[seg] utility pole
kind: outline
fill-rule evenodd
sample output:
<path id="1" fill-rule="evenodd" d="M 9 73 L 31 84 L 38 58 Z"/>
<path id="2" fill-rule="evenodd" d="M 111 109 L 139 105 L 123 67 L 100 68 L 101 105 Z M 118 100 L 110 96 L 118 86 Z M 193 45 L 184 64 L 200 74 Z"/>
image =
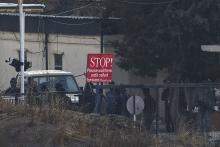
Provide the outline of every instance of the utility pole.
<path id="1" fill-rule="evenodd" d="M 5 10 L 8 9 L 14 8 L 14 9 L 18 7 L 19 7 L 19 13 L 20 29 L 20 55 L 21 71 L 21 87 L 20 92 L 23 96 L 24 92 L 24 50 L 25 40 L 24 42 L 25 38 L 25 14 L 23 8 L 24 7 L 36 7 L 45 8 L 45 5 L 39 4 L 23 4 L 23 0 L 18 0 L 18 4 L 8 3 L 0 3 L 0 8 L 4 8 Z M 38 9 L 41 10 L 43 9 Z"/>
<path id="2" fill-rule="evenodd" d="M 98 1 L 100 4 L 101 11 L 100 24 L 100 53 L 103 54 L 104 52 L 104 16 L 105 8 L 102 1 Z"/>
<path id="3" fill-rule="evenodd" d="M 102 15 L 102 19 L 101 17 L 100 22 L 101 20 L 100 25 L 100 32 L 101 30 L 100 35 L 100 50 L 101 54 L 104 53 L 104 19 Z"/>
<path id="4" fill-rule="evenodd" d="M 46 70 L 48 70 L 49 69 L 48 64 L 48 41 L 49 35 L 46 31 L 45 33 L 45 50 L 44 48 L 45 52 L 45 60 Z"/>
<path id="5" fill-rule="evenodd" d="M 19 0 L 19 12 L 20 28 L 20 54 L 21 70 L 21 86 L 20 93 L 23 94 L 24 94 L 24 43 L 25 43 L 24 41 L 25 37 L 24 39 L 25 35 L 24 37 L 25 29 L 25 13 L 23 11 L 23 0 Z"/>

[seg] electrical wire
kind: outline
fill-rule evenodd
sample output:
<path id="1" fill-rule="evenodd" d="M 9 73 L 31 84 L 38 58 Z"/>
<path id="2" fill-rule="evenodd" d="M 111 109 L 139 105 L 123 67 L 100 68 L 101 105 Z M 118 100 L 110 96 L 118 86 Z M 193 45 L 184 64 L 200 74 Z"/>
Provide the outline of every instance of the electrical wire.
<path id="1" fill-rule="evenodd" d="M 87 76 L 86 75 L 85 71 L 84 73 L 74 76 L 75 78 L 83 76 Z"/>
<path id="2" fill-rule="evenodd" d="M 136 2 L 122 1 L 118 1 L 121 3 L 125 3 L 133 5 L 157 5 L 168 4 L 174 1 L 172 0 L 171 1 L 157 2 Z"/>
<path id="3" fill-rule="evenodd" d="M 174 1 L 175 0 L 169 0 L 171 1 L 157 2 L 139 2 L 125 1 L 116 1 L 120 3 L 125 3 L 131 5 L 159 5 L 168 4 Z M 75 8 L 61 12 L 53 14 L 52 15 L 58 16 L 63 14 L 77 10 L 83 9 L 88 7 L 94 3 L 95 2 L 97 1 L 92 1 L 92 2 L 86 5 L 76 8 Z"/>
<path id="4" fill-rule="evenodd" d="M 52 15 L 59 15 L 63 14 L 77 10 L 83 9 L 93 4 L 95 2 L 92 2 L 88 4 L 77 8 L 75 8 L 65 11 L 55 14 Z"/>
<path id="5" fill-rule="evenodd" d="M 19 42 L 19 40 L 14 31 L 13 34 L 15 38 L 15 40 Z"/>
<path id="6" fill-rule="evenodd" d="M 50 20 L 48 20 L 58 24 L 66 25 L 71 26 L 75 26 L 86 25 L 96 23 L 96 21 L 92 21 L 85 23 L 67 23 L 58 21 Z"/>

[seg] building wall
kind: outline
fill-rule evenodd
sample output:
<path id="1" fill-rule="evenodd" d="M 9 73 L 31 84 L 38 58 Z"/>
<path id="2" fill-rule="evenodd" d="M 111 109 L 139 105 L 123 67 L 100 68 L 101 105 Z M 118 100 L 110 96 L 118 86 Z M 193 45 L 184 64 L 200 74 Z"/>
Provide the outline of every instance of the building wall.
<path id="1" fill-rule="evenodd" d="M 54 69 L 54 54 L 63 54 L 63 70 L 69 71 L 76 75 L 80 75 L 86 72 L 87 56 L 88 53 L 100 53 L 100 36 L 81 36 L 54 34 L 49 34 L 48 43 L 49 65 L 49 69 Z M 0 75 L 0 89 L 3 90 L 9 86 L 9 82 L 11 77 L 15 77 L 17 73 L 15 71 L 13 67 L 4 62 L 10 57 L 15 58 L 19 58 L 19 50 L 20 46 L 19 37 L 19 33 L 9 32 L 0 32 L 0 68 L 1 66 Z M 27 60 L 32 62 L 32 68 L 29 70 L 38 70 L 45 69 L 45 56 L 44 51 L 45 35 L 38 33 L 25 33 L 25 48 L 27 52 Z M 159 72 L 157 78 L 143 77 L 138 77 L 131 73 L 127 72 L 120 68 L 116 65 L 117 59 L 114 58 L 113 69 L 113 81 L 117 84 L 157 84 L 161 83 L 166 76 L 165 72 Z M 115 36 L 105 36 L 104 40 L 105 45 L 104 50 L 105 53 L 114 53 L 114 49 L 110 42 L 114 40 L 120 40 L 122 36 Z M 85 76 L 80 76 L 76 78 L 80 86 L 84 86 L 86 80 Z M 131 95 L 142 95 L 142 90 L 128 90 Z M 164 107 L 163 102 L 160 102 L 160 115 L 162 116 L 164 112 Z M 152 95 L 155 95 L 154 90 L 152 90 Z M 162 91 L 160 89 L 160 94 Z"/>
<path id="2" fill-rule="evenodd" d="M 98 53 L 100 52 L 100 48 L 99 37 L 95 36 L 74 36 L 54 35 L 50 35 L 49 38 L 49 46 L 48 44 L 49 52 L 49 69 L 54 69 L 54 54 L 63 54 L 63 70 L 69 71 L 73 73 L 75 75 L 80 75 L 86 72 L 87 58 L 87 54 L 90 53 Z M 86 80 L 85 76 L 81 76 L 76 78 L 80 86 L 84 86 Z"/>
<path id="3" fill-rule="evenodd" d="M 49 34 L 48 50 L 49 58 L 48 57 L 49 63 L 49 69 L 54 69 L 54 54 L 59 54 L 63 53 L 63 70 L 69 71 L 73 73 L 74 75 L 78 75 L 82 74 L 86 72 L 86 62 L 88 53 L 100 53 L 100 48 L 99 37 L 95 36 L 71 36 L 56 34 Z M 11 77 L 15 77 L 17 73 L 12 66 L 10 66 L 4 61 L 10 57 L 19 59 L 20 42 L 19 41 L 19 33 L 7 32 L 0 32 L 0 48 L 1 46 L 0 55 L 0 66 L 2 70 L 0 70 L 0 89 L 3 90 L 9 86 L 9 82 Z M 32 62 L 32 68 L 29 70 L 38 70 L 45 69 L 45 61 L 44 46 L 45 35 L 38 33 L 25 33 L 25 48 L 27 52 L 27 60 Z M 85 76 L 81 76 L 76 78 L 80 86 L 84 86 L 85 82 Z"/>
<path id="4" fill-rule="evenodd" d="M 100 36 L 81 36 L 71 35 L 53 34 L 49 34 L 48 43 L 49 65 L 49 69 L 54 69 L 54 54 L 63 54 L 63 70 L 69 71 L 76 75 L 80 75 L 86 72 L 86 68 L 87 56 L 88 53 L 100 53 Z M 19 37 L 19 33 L 9 32 L 0 32 L 0 44 L 1 48 L 0 53 L 0 66 L 2 69 L 0 72 L 1 75 L 0 80 L 0 88 L 4 89 L 9 86 L 9 81 L 11 77 L 16 76 L 16 73 L 13 67 L 9 66 L 8 63 L 5 63 L 5 60 L 11 57 L 19 58 L 18 53 L 20 46 Z M 27 59 L 32 62 L 32 66 L 31 70 L 45 69 L 45 56 L 44 51 L 45 35 L 40 33 L 25 33 L 25 48 L 27 51 Z M 120 68 L 116 65 L 117 59 L 114 58 L 113 69 L 113 79 L 116 84 L 147 84 L 160 83 L 164 77 L 164 75 L 160 74 L 157 78 L 143 77 L 138 77 L 131 73 L 127 72 Z M 114 53 L 114 49 L 111 44 L 111 41 L 117 40 L 121 40 L 122 36 L 118 35 L 114 35 L 110 36 L 104 36 L 104 53 Z M 84 86 L 85 82 L 85 76 L 81 76 L 76 78 L 80 86 Z"/>
<path id="5" fill-rule="evenodd" d="M 1 75 L 0 80 L 0 89 L 2 90 L 8 87 L 9 85 L 9 81 L 11 77 L 15 77 L 17 73 L 16 72 L 12 66 L 8 66 L 10 65 L 4 61 L 10 57 L 19 59 L 19 52 L 20 48 L 19 35 L 18 33 L 8 32 L 0 32 L 0 60 L 0 68 L 1 66 L 0 75 Z M 26 41 L 25 48 L 28 52 L 27 53 L 27 58 L 28 60 L 33 62 L 33 68 L 36 69 L 43 69 L 42 58 L 43 53 L 42 52 L 42 48 L 43 44 L 41 38 L 42 35 L 40 34 L 35 35 L 31 34 L 26 34 Z"/>

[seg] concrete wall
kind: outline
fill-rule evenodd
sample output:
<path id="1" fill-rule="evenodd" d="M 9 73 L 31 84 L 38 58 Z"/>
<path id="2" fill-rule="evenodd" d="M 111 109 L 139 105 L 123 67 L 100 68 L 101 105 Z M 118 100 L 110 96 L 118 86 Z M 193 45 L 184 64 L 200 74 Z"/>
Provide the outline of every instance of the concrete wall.
<path id="1" fill-rule="evenodd" d="M 100 52 L 100 48 L 99 37 L 95 36 L 74 36 L 54 35 L 50 35 L 48 49 L 49 47 L 49 69 L 54 69 L 54 54 L 62 54 L 63 52 L 63 70 L 69 71 L 73 73 L 74 75 L 78 75 L 82 74 L 86 72 L 87 58 L 87 54 L 90 53 L 98 53 Z M 84 86 L 86 80 L 85 76 L 81 76 L 76 78 L 80 86 Z"/>
<path id="2" fill-rule="evenodd" d="M 76 75 L 82 74 L 86 72 L 87 56 L 88 53 L 100 53 L 100 36 L 81 36 L 54 34 L 49 34 L 48 42 L 49 64 L 49 69 L 54 69 L 54 54 L 63 54 L 63 70 L 69 71 Z M 3 90 L 9 86 L 9 82 L 11 77 L 15 77 L 17 73 L 15 71 L 13 67 L 8 65 L 9 64 L 4 61 L 10 57 L 18 58 L 18 52 L 20 47 L 19 38 L 19 33 L 7 32 L 0 32 L 0 76 L 0 89 Z M 36 70 L 45 69 L 45 58 L 44 49 L 45 35 L 38 33 L 25 33 L 25 48 L 27 52 L 27 59 L 32 62 L 32 68 L 29 70 Z M 113 69 L 113 80 L 117 84 L 148 84 L 161 83 L 166 76 L 165 71 L 158 73 L 157 78 L 143 77 L 138 77 L 131 73 L 125 71 L 117 66 L 115 62 L 118 60 L 114 58 Z M 105 53 L 114 53 L 114 49 L 111 44 L 111 41 L 121 39 L 122 36 L 115 36 L 105 36 L 104 40 L 105 45 L 104 50 Z M 81 76 L 76 78 L 80 86 L 84 86 L 86 80 L 85 76 Z M 130 95 L 138 95 L 142 96 L 142 90 L 129 90 Z M 160 115 L 162 116 L 164 112 L 164 107 L 163 102 L 160 102 Z M 155 95 L 154 90 L 151 90 L 152 95 Z M 160 94 L 162 91 L 160 89 Z"/>
<path id="3" fill-rule="evenodd" d="M 49 34 L 48 42 L 49 64 L 49 69 L 54 69 L 54 54 L 63 54 L 63 70 L 70 71 L 75 75 L 79 75 L 85 73 L 86 71 L 87 53 L 100 53 L 100 36 L 83 36 L 69 35 L 53 34 Z M 0 55 L 0 66 L 2 70 L 0 72 L 1 75 L 0 80 L 0 89 L 5 89 L 9 85 L 9 80 L 12 76 L 16 76 L 16 73 L 13 67 L 9 66 L 5 61 L 9 57 L 14 57 L 18 58 L 18 52 L 20 47 L 19 38 L 19 33 L 7 32 L 0 32 L 0 48 L 1 46 Z M 25 33 L 25 48 L 27 51 L 27 59 L 32 62 L 32 66 L 31 70 L 45 69 L 45 58 L 44 49 L 45 35 L 40 33 Z M 114 59 L 113 70 L 113 79 L 116 84 L 146 84 L 161 83 L 165 75 L 159 75 L 156 79 L 148 77 L 138 77 L 131 73 L 125 71 L 117 66 L 115 63 L 118 59 Z M 111 44 L 111 41 L 117 40 L 121 40 L 122 36 L 116 35 L 110 36 L 104 36 L 104 53 L 114 53 L 114 49 Z M 77 80 L 80 86 L 84 86 L 85 82 L 85 76 L 81 76 L 77 78 Z"/>
<path id="4" fill-rule="evenodd" d="M 9 84 L 9 81 L 11 77 L 15 77 L 17 73 L 15 71 L 13 67 L 8 65 L 9 64 L 4 61 L 10 57 L 19 59 L 19 52 L 20 48 L 19 35 L 18 33 L 8 32 L 0 32 L 0 68 L 1 66 L 0 75 L 1 75 L 0 80 L 0 88 L 3 89 L 7 88 Z M 28 52 L 27 53 L 27 59 L 30 61 L 34 62 L 33 67 L 35 69 L 43 69 L 42 54 L 43 56 L 42 48 L 43 44 L 41 38 L 42 40 L 42 35 L 40 34 L 36 35 L 30 34 L 26 34 L 26 41 L 25 48 Z"/>
<path id="5" fill-rule="evenodd" d="M 63 70 L 69 71 L 73 73 L 74 75 L 78 75 L 86 72 L 86 61 L 88 53 L 100 53 L 100 41 L 99 37 L 95 36 L 68 36 L 57 34 L 49 34 L 48 44 L 49 64 L 49 69 L 54 69 L 54 54 L 58 54 L 63 53 Z M 6 89 L 9 85 L 9 81 L 11 77 L 15 77 L 17 73 L 15 71 L 13 67 L 8 65 L 9 64 L 4 61 L 10 57 L 15 58 L 19 58 L 20 43 L 19 42 L 19 33 L 7 32 L 0 32 L 0 66 L 2 70 L 0 70 L 0 89 L 2 90 Z M 45 69 L 44 42 L 45 38 L 44 34 L 36 33 L 25 33 L 25 48 L 27 51 L 27 57 L 28 61 L 32 62 L 32 68 L 28 70 L 38 70 Z M 77 80 L 80 86 L 84 86 L 85 82 L 85 78 L 86 77 L 82 76 L 77 78 Z"/>

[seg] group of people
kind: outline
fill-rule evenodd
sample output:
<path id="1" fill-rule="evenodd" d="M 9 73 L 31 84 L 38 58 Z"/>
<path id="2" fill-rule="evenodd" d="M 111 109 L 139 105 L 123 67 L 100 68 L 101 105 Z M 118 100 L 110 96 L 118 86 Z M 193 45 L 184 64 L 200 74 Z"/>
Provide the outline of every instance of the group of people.
<path id="1" fill-rule="evenodd" d="M 83 105 L 87 106 L 86 107 L 85 111 L 90 113 L 94 112 L 100 114 L 111 114 L 124 115 L 128 115 L 128 113 L 126 109 L 126 104 L 128 97 L 127 93 L 125 89 L 121 87 L 119 88 L 114 88 L 114 82 L 111 82 L 109 85 L 113 86 L 108 89 L 104 90 L 96 86 L 96 88 L 94 91 L 94 85 L 91 83 L 86 83 L 86 85 L 84 89 L 84 100 Z"/>
<path id="2" fill-rule="evenodd" d="M 83 105 L 87 106 L 85 111 L 89 113 L 96 112 L 94 113 L 101 114 L 114 114 L 126 116 L 129 116 L 129 112 L 127 110 L 126 105 L 127 101 L 130 96 L 128 94 L 126 90 L 123 86 L 114 86 L 114 82 L 110 82 L 112 83 L 109 83 L 110 88 L 106 89 L 102 90 L 104 89 L 99 88 L 99 86 L 95 86 L 91 83 L 86 83 L 86 85 L 84 89 L 84 103 Z M 143 112 L 144 120 L 144 124 L 146 128 L 150 130 L 152 125 L 153 120 L 155 119 L 156 109 L 156 100 L 151 96 L 149 88 L 142 88 L 143 97 L 145 105 L 145 107 Z"/>
<path id="3" fill-rule="evenodd" d="M 191 115 L 196 116 L 197 120 L 196 121 L 201 130 L 208 130 L 209 126 L 210 112 L 213 111 L 214 104 L 214 96 L 213 91 L 207 88 L 203 89 L 195 88 L 191 88 L 187 91 L 182 88 L 179 88 L 178 93 L 174 99 L 174 88 L 167 88 L 162 91 L 161 99 L 164 103 L 165 108 L 164 111 L 166 130 L 169 132 L 173 132 L 175 128 L 175 120 L 174 111 L 178 111 L 177 113 L 185 115 L 185 113 L 187 117 Z M 114 86 L 114 82 L 109 83 L 110 88 L 103 90 L 98 86 L 94 87 L 93 83 L 86 83 L 83 94 L 83 100 L 82 105 L 86 108 L 82 111 L 90 113 L 94 112 L 100 114 L 114 114 L 127 116 L 129 115 L 126 106 L 127 101 L 129 96 L 126 90 L 123 86 Z M 149 88 L 142 88 L 144 102 L 145 106 L 143 114 L 144 118 L 144 123 L 147 129 L 151 130 L 152 123 L 155 118 L 156 114 L 157 106 L 157 101 L 151 96 Z M 10 95 L 15 96 L 15 104 L 18 100 L 17 98 L 20 92 L 20 89 L 16 87 L 17 81 L 15 77 L 10 80 L 10 86 L 5 92 L 6 95 Z M 28 86 L 31 93 L 28 93 L 32 96 L 36 96 L 38 94 L 37 89 L 37 84 L 33 81 L 28 81 L 31 86 Z M 57 83 L 56 87 L 57 91 L 63 91 L 63 87 Z M 177 107 L 174 110 L 174 105 Z M 174 102 L 177 98 L 179 100 Z M 30 98 L 30 103 L 32 103 Z"/>
<path id="4" fill-rule="evenodd" d="M 209 130 L 210 129 L 211 113 L 215 111 L 214 109 L 215 103 L 215 95 L 213 89 L 208 87 L 200 88 L 193 87 L 191 88 L 166 88 L 162 93 L 161 99 L 164 101 L 165 111 L 165 118 L 166 130 L 169 132 L 173 132 L 177 126 L 178 121 L 181 119 L 187 123 L 191 122 L 192 126 L 193 127 L 203 132 L 205 132 Z"/>
<path id="5" fill-rule="evenodd" d="M 164 88 L 161 94 L 161 101 L 164 102 L 164 120 L 167 132 L 171 132 L 175 131 L 176 127 L 178 127 L 178 123 L 179 116 L 183 116 L 187 122 L 188 121 L 193 120 L 194 124 L 199 130 L 203 131 L 207 131 L 210 127 L 210 115 L 214 108 L 214 95 L 212 95 L 212 91 L 208 88 L 190 88 L 186 89 L 182 88 Z M 89 99 L 92 104 L 93 102 L 92 108 L 91 106 L 90 112 L 111 114 L 115 114 L 128 116 L 128 112 L 126 107 L 126 103 L 129 97 L 127 93 L 125 88 L 118 86 L 114 87 L 112 83 L 108 84 L 111 85 L 109 89 L 104 90 L 100 88 L 96 88 L 100 86 L 98 86 L 91 88 L 93 94 L 87 95 L 86 99 Z M 156 114 L 158 109 L 159 104 L 154 97 L 151 96 L 149 88 L 142 88 L 143 97 L 145 105 L 144 112 L 143 110 L 144 121 L 145 127 L 149 130 L 151 130 L 153 122 L 156 118 Z M 195 112 L 194 108 L 198 108 L 198 112 Z M 191 95 L 187 94 L 191 91 Z"/>

